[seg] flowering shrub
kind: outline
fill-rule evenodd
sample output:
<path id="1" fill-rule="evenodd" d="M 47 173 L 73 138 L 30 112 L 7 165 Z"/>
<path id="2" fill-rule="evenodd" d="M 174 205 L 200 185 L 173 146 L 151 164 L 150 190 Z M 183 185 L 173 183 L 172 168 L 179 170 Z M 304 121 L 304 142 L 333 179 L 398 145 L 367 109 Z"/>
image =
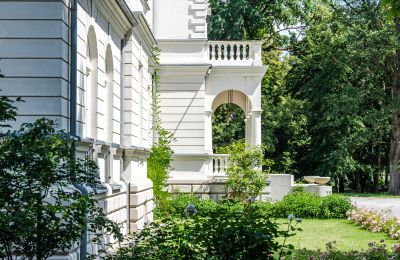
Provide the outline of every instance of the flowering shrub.
<path id="1" fill-rule="evenodd" d="M 400 239 L 400 221 L 398 218 L 391 216 L 390 210 L 383 211 L 379 212 L 375 210 L 370 210 L 362 208 L 355 207 L 346 213 L 348 220 L 351 220 L 370 231 L 375 232 L 382 232 L 386 233 L 393 239 Z"/>
<path id="2" fill-rule="evenodd" d="M 398 244 L 394 245 L 392 250 L 386 247 L 386 246 L 381 239 L 380 243 L 372 242 L 368 243 L 368 249 L 364 251 L 353 250 L 348 252 L 339 251 L 336 247 L 336 241 L 326 243 L 326 251 L 316 250 L 318 251 L 313 250 L 303 249 L 294 251 L 293 256 L 289 259 L 303 260 L 316 259 L 323 260 L 327 259 L 344 260 L 359 259 L 372 260 L 376 260 L 399 259 L 400 247 Z"/>

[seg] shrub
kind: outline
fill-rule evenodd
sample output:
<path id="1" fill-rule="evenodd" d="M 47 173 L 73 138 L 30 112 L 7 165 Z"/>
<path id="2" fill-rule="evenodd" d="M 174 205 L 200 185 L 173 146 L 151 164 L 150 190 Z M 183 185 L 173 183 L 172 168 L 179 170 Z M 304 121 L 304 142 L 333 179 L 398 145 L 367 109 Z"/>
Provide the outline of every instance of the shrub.
<path id="1" fill-rule="evenodd" d="M 97 207 L 93 194 L 84 195 L 72 186 L 79 184 L 94 187 L 99 183 L 97 168 L 92 160 L 86 159 L 76 159 L 71 145 L 71 141 L 66 133 L 54 130 L 54 122 L 44 119 L 39 119 L 33 123 L 24 123 L 19 130 L 5 134 L 0 144 L 0 258 L 14 259 L 16 255 L 30 259 L 45 259 L 59 251 L 67 251 L 74 248 L 82 236 L 82 231 L 85 225 L 95 240 L 103 238 L 105 231 L 114 235 L 121 239 L 122 235 L 117 224 L 108 219 L 101 208 Z"/>
<path id="2" fill-rule="evenodd" d="M 220 150 L 229 154 L 229 164 L 226 172 L 228 176 L 227 186 L 230 191 L 229 194 L 229 198 L 238 199 L 236 200 L 245 201 L 254 200 L 261 192 L 266 185 L 267 175 L 262 169 L 263 163 L 264 147 L 251 147 L 245 144 L 244 140 L 239 140 L 224 148 L 220 148 Z"/>
<path id="3" fill-rule="evenodd" d="M 172 195 L 167 199 L 166 204 L 168 206 L 161 208 L 156 208 L 155 214 L 155 218 L 158 219 L 162 218 L 166 216 L 173 216 L 178 218 L 181 217 L 186 217 L 185 213 L 186 207 L 190 204 L 194 205 L 197 210 L 199 215 L 206 217 L 210 212 L 215 210 L 218 205 L 218 203 L 212 200 L 208 199 L 202 199 L 197 197 L 193 194 L 187 194 L 181 193 Z"/>
<path id="4" fill-rule="evenodd" d="M 342 218 L 346 216 L 346 212 L 348 212 L 351 208 L 351 203 L 349 198 L 348 197 L 336 194 L 335 194 L 330 195 L 325 197 L 321 197 L 322 202 L 321 209 L 321 216 L 323 216 L 323 218 Z"/>
<path id="5" fill-rule="evenodd" d="M 298 191 L 294 191 L 286 195 L 282 200 L 275 203 L 273 207 L 274 215 L 276 217 L 280 217 L 284 218 L 290 214 L 293 214 L 302 218 L 342 218 L 346 216 L 346 212 L 351 208 L 351 204 L 349 199 L 347 197 L 338 195 L 330 195 L 325 197 L 321 197 L 313 193 L 307 192 Z"/>
<path id="6" fill-rule="evenodd" d="M 356 207 L 351 210 L 347 212 L 348 220 L 351 220 L 370 231 L 375 232 L 384 232 L 388 234 L 392 239 L 400 239 L 400 222 L 398 218 L 391 216 L 390 211 L 386 211 L 378 212 L 374 210 L 370 210 Z"/>
<path id="7" fill-rule="evenodd" d="M 274 259 L 273 255 L 278 253 L 282 248 L 294 248 L 290 246 L 279 245 L 275 238 L 282 236 L 289 236 L 289 231 L 279 231 L 277 224 L 271 221 L 263 215 L 257 206 L 241 204 L 227 201 L 216 205 L 213 209 L 208 212 L 206 217 L 200 215 L 201 210 L 198 210 L 199 213 L 189 218 L 187 216 L 178 218 L 174 217 L 165 218 L 154 222 L 145 227 L 143 231 L 133 236 L 116 254 L 108 257 L 113 259 Z M 193 210 L 192 204 L 188 209 Z"/>

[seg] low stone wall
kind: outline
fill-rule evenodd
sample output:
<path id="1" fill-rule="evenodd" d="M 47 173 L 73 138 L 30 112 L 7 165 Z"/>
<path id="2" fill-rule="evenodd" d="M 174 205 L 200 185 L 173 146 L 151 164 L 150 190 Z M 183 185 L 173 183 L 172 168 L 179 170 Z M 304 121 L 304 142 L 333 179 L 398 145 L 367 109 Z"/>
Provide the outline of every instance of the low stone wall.
<path id="1" fill-rule="evenodd" d="M 209 198 L 217 201 L 226 198 L 228 191 L 226 185 L 227 177 L 222 175 L 218 176 L 209 176 L 197 179 L 169 179 L 167 182 L 167 190 L 171 193 L 192 193 L 202 198 Z M 263 201 L 276 201 L 280 200 L 296 186 L 303 186 L 306 191 L 313 192 L 320 196 L 326 196 L 332 193 L 332 186 L 323 186 L 315 184 L 294 184 L 294 176 L 289 174 L 270 174 L 268 177 L 267 185 L 261 193 L 261 195 L 256 199 Z"/>
<path id="2" fill-rule="evenodd" d="M 187 179 L 172 179 L 168 180 L 167 185 L 167 190 L 172 193 L 192 193 L 202 198 L 212 199 L 217 201 L 226 198 L 228 191 L 226 184 L 226 177 L 222 178 L 211 178 L 203 180 Z M 256 199 L 266 201 L 270 200 L 271 187 L 268 185 L 261 193 L 261 195 Z"/>

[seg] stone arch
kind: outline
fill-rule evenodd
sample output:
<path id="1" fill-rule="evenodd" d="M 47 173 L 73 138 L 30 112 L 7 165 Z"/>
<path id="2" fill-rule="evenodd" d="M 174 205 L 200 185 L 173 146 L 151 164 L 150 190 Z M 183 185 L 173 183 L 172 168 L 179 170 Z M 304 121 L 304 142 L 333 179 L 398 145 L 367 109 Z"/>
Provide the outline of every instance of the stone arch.
<path id="1" fill-rule="evenodd" d="M 85 121 L 86 127 L 85 136 L 90 138 L 97 139 L 97 107 L 98 85 L 98 54 L 97 39 L 94 27 L 90 25 L 87 36 L 86 57 L 86 68 L 85 72 L 86 76 L 85 97 Z"/>
<path id="2" fill-rule="evenodd" d="M 212 102 L 211 110 L 214 111 L 222 104 L 231 103 L 238 105 L 244 112 L 246 116 L 252 109 L 251 101 L 247 96 L 247 95 L 240 91 L 231 89 L 229 90 L 225 90 L 221 92 L 215 96 Z"/>
<path id="3" fill-rule="evenodd" d="M 105 100 L 106 106 L 106 114 L 106 126 L 105 131 L 106 141 L 112 143 L 113 141 L 113 102 L 114 90 L 113 92 L 114 84 L 114 72 L 113 55 L 112 50 L 110 44 L 108 44 L 106 49 L 105 64 L 106 80 L 105 84 L 106 92 L 106 96 Z"/>

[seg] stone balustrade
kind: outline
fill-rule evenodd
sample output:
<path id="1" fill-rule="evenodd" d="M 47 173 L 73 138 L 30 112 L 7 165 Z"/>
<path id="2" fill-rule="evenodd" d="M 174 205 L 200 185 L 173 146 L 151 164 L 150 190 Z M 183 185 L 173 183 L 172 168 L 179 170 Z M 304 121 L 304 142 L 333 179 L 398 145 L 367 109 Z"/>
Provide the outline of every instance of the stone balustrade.
<path id="1" fill-rule="evenodd" d="M 262 42 L 260 41 L 208 41 L 208 57 L 211 62 L 213 66 L 262 66 L 262 61 L 261 54 Z"/>
<path id="2" fill-rule="evenodd" d="M 228 161 L 229 155 L 227 154 L 214 154 L 212 155 L 213 165 L 212 170 L 213 174 L 220 175 L 222 175 L 226 173 L 226 169 L 228 168 Z"/>

